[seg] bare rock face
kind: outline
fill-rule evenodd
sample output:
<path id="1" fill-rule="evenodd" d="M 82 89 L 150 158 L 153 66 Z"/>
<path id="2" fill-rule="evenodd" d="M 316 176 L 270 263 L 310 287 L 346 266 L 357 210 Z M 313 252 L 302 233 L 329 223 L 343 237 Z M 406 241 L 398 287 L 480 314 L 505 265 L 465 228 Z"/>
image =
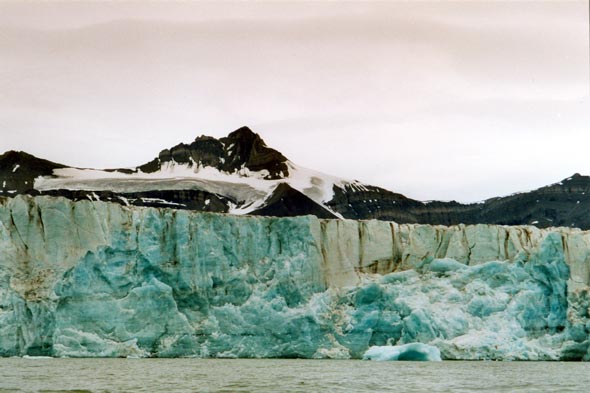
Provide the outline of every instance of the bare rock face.
<path id="1" fill-rule="evenodd" d="M 285 183 L 280 183 L 273 191 L 271 195 L 265 200 L 263 207 L 248 213 L 251 215 L 281 217 L 289 217 L 305 215 L 313 215 L 319 218 L 337 218 L 333 213 L 315 202 L 304 194 L 294 189 Z"/>
<path id="2" fill-rule="evenodd" d="M 8 151 L 0 156 L 0 195 L 11 195 L 22 194 L 34 189 L 34 179 L 40 176 L 51 176 L 54 169 L 66 167 L 63 165 L 46 160 L 40 159 L 24 152 Z"/>
<path id="3" fill-rule="evenodd" d="M 267 179 L 277 179 L 287 177 L 289 173 L 286 163 L 287 159 L 280 152 L 268 147 L 259 135 L 253 132 L 248 127 L 243 127 L 231 133 L 225 138 L 219 139 L 227 148 L 227 156 L 225 166 L 226 171 L 237 170 L 243 166 L 253 171 L 268 171 Z"/>
<path id="4" fill-rule="evenodd" d="M 152 172 L 160 170 L 163 165 L 172 161 L 182 164 L 188 164 L 205 167 L 209 166 L 228 173 L 234 173 L 244 168 L 254 172 L 267 171 L 266 179 L 271 180 L 287 177 L 289 173 L 286 158 L 279 152 L 267 146 L 260 136 L 247 127 L 242 127 L 223 138 L 217 139 L 207 136 L 198 137 L 190 144 L 180 144 L 169 149 L 163 150 L 155 160 L 138 168 L 145 172 Z"/>

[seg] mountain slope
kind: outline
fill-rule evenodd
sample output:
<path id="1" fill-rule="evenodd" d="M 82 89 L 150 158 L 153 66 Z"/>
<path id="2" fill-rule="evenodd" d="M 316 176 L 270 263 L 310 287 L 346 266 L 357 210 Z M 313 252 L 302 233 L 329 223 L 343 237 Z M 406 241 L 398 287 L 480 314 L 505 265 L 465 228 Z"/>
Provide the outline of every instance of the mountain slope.
<path id="1" fill-rule="evenodd" d="M 283 217 L 290 217 L 310 214 L 322 218 L 338 218 L 327 209 L 316 203 L 304 194 L 285 183 L 280 183 L 269 197 L 264 202 L 263 207 L 253 211 L 249 214 L 253 215 Z"/>
<path id="2" fill-rule="evenodd" d="M 63 196 L 72 200 L 86 199 L 111 201 L 126 205 L 151 206 L 240 214 L 287 216 L 312 214 L 322 218 L 374 219 L 409 223 L 424 223 L 450 225 L 461 223 L 469 224 L 482 223 L 514 225 L 527 224 L 540 227 L 561 226 L 590 228 L 590 177 L 577 174 L 558 183 L 529 192 L 491 199 L 476 204 L 461 204 L 457 202 L 421 202 L 381 188 L 328 175 L 301 167 L 290 161 L 278 151 L 267 146 L 260 136 L 245 126 L 221 139 L 201 135 L 188 145 L 183 143 L 161 151 L 155 159 L 138 167 L 100 170 L 75 168 L 41 159 L 22 152 L 10 151 L 0 156 L 0 195 L 11 196 L 22 194 Z"/>
<path id="3" fill-rule="evenodd" d="M 64 165 L 59 164 L 33 156 L 24 152 L 8 151 L 0 156 L 0 192 L 10 194 L 25 193 L 33 188 L 35 179 L 41 176 L 52 176 L 54 169 L 64 168 Z"/>
<path id="4" fill-rule="evenodd" d="M 590 177 L 576 174 L 560 182 L 528 192 L 518 193 L 509 196 L 493 198 L 479 203 L 463 204 L 454 201 L 448 202 L 433 201 L 427 202 L 416 201 L 377 187 L 367 187 L 362 190 L 355 190 L 348 187 L 335 189 L 334 198 L 327 203 L 331 209 L 337 211 L 347 218 L 388 220 L 407 223 L 426 223 L 443 225 L 484 223 L 506 225 L 534 225 L 540 227 L 565 226 L 569 227 L 590 228 Z"/>

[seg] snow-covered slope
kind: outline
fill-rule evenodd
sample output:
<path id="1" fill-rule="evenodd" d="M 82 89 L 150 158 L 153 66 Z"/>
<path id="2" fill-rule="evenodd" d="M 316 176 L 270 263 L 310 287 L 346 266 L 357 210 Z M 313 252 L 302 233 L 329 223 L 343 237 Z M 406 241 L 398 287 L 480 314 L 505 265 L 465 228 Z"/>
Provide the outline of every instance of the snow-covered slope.
<path id="1" fill-rule="evenodd" d="M 259 136 L 247 128 L 241 128 L 228 136 L 228 140 L 221 142 L 209 137 L 200 137 L 191 145 L 179 145 L 169 150 L 162 151 L 157 159 L 140 167 L 114 170 L 103 170 L 62 167 L 53 169 L 51 173 L 34 178 L 34 189 L 39 191 L 62 190 L 95 192 L 100 191 L 110 191 L 124 196 L 131 193 L 148 193 L 155 190 L 199 190 L 228 198 L 228 212 L 234 214 L 247 214 L 264 207 L 280 184 L 285 184 L 298 191 L 335 216 L 342 218 L 341 214 L 331 209 L 325 204 L 334 198 L 334 186 L 343 187 L 357 183 L 328 175 L 296 165 L 274 150 L 267 147 Z M 260 163 L 259 155 L 272 158 Z M 182 201 L 166 201 L 172 204 L 182 205 Z M 217 149 L 213 146 L 217 141 L 221 147 Z M 207 146 L 198 146 L 205 141 Z"/>
<path id="2" fill-rule="evenodd" d="M 323 205 L 332 199 L 334 186 L 354 185 L 356 183 L 298 166 L 288 160 L 289 175 L 278 179 L 265 179 L 269 172 L 265 170 L 254 172 L 245 167 L 231 174 L 212 167 L 203 167 L 195 163 L 183 164 L 172 161 L 164 164 L 160 170 L 148 174 L 139 169 L 129 173 L 90 169 L 66 168 L 54 169 L 52 176 L 40 176 L 34 180 L 34 188 L 40 191 L 59 190 L 112 191 L 120 194 L 143 192 L 154 190 L 184 190 L 197 189 L 229 197 L 237 202 L 229 212 L 233 214 L 246 214 L 262 207 L 279 184 L 285 183 L 302 193 L 318 204 Z"/>
<path id="3" fill-rule="evenodd" d="M 246 128 L 242 128 L 229 135 L 231 143 L 227 141 L 221 144 L 221 148 L 214 152 L 216 156 L 202 147 L 182 144 L 172 149 L 163 151 L 156 160 L 136 168 L 113 170 L 82 169 L 67 167 L 55 168 L 50 175 L 37 176 L 34 180 L 34 189 L 41 191 L 59 190 L 108 191 L 123 195 L 134 193 L 144 193 L 156 190 L 200 190 L 229 198 L 228 212 L 234 214 L 248 214 L 264 207 L 280 184 L 286 184 L 301 193 L 336 217 L 342 218 L 341 214 L 326 205 L 334 196 L 334 186 L 341 187 L 349 186 L 364 187 L 357 182 L 349 181 L 299 166 L 288 160 L 278 152 L 267 147 L 259 136 Z M 269 155 L 266 151 L 273 153 L 276 159 L 253 165 L 248 165 L 257 160 L 257 155 Z M 194 143 L 205 140 L 209 145 L 217 140 L 206 137 L 199 137 Z M 250 146 L 250 151 L 246 156 L 235 149 L 241 143 L 243 151 Z M 183 150 L 183 154 L 175 154 L 178 150 Z M 171 203 L 182 203 L 182 201 L 167 201 Z M 232 166 L 225 165 L 232 159 Z M 209 160 L 201 159 L 208 154 Z M 281 171 L 272 170 L 279 167 Z"/>

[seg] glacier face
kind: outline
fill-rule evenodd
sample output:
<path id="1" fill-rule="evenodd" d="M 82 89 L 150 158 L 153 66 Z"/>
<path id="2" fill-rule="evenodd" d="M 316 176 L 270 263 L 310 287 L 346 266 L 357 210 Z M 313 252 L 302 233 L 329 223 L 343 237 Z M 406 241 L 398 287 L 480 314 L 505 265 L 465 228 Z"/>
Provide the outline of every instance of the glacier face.
<path id="1" fill-rule="evenodd" d="M 165 209 L 124 207 L 116 204 L 86 201 L 74 202 L 61 198 L 19 196 L 0 199 L 0 355 L 103 356 L 141 356 L 360 358 L 369 347 L 425 343 L 439 348 L 443 359 L 589 359 L 590 305 L 590 233 L 566 228 L 542 230 L 533 227 L 400 225 L 381 221 L 320 220 L 313 216 L 290 218 L 246 217 Z"/>

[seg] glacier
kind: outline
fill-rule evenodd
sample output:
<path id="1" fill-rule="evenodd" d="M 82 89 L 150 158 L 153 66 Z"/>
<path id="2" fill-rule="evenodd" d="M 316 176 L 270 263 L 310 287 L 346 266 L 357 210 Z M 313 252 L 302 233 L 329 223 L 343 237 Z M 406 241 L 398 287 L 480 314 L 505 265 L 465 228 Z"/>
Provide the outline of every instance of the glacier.
<path id="1" fill-rule="evenodd" d="M 42 196 L 0 197 L 0 356 L 111 357 L 170 357 L 315 358 L 360 359 L 370 347 L 426 344 L 438 349 L 442 359 L 553 360 L 590 360 L 590 232 L 569 228 L 540 229 L 529 226 L 459 225 L 450 227 L 376 221 L 327 220 L 309 216 L 286 218 L 238 216 L 170 209 L 130 207 L 99 201 L 78 201 Z"/>

